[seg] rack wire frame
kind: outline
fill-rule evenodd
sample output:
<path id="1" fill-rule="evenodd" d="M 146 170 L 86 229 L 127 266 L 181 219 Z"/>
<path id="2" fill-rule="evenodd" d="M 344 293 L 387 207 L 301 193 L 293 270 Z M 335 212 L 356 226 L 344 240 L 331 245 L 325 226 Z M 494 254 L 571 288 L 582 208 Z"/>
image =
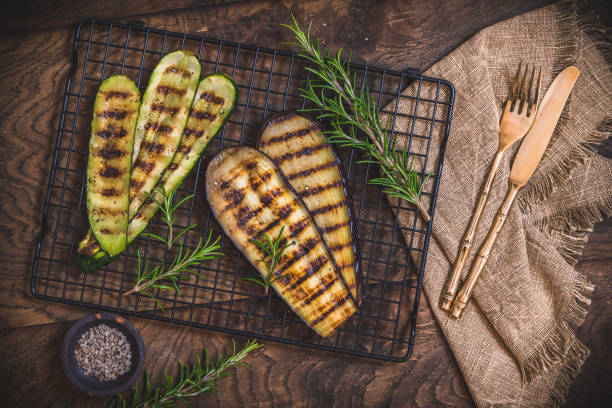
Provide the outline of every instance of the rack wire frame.
<path id="1" fill-rule="evenodd" d="M 357 313 L 328 338 L 317 336 L 273 292 L 265 296 L 262 288 L 241 278 L 255 276 L 255 272 L 225 235 L 221 243 L 224 257 L 200 264 L 197 272 L 203 276 L 180 282 L 180 292 L 158 291 L 156 295 L 163 307 L 142 295 L 123 296 L 135 282 L 138 253 L 158 263 L 167 253 L 150 237 L 141 237 L 111 264 L 97 271 L 84 273 L 71 263 L 79 242 L 88 228 L 85 195 L 86 168 L 92 104 L 100 82 L 110 75 L 121 73 L 135 80 L 142 93 L 146 87 L 146 79 L 162 55 L 179 48 L 191 49 L 201 61 L 203 73 L 224 72 L 234 78 L 240 94 L 234 114 L 211 144 L 178 192 L 177 199 L 195 194 L 180 210 L 179 228 L 196 222 L 199 226 L 182 237 L 186 247 L 194 247 L 199 237 L 209 231 L 223 235 L 205 200 L 203 177 L 208 162 L 221 148 L 239 144 L 255 145 L 258 129 L 269 114 L 278 111 L 304 108 L 309 106 L 298 92 L 308 78 L 307 62 L 295 53 L 151 28 L 141 23 L 124 24 L 90 18 L 78 24 L 72 49 L 72 65 L 67 79 L 42 216 L 42 229 L 36 245 L 31 274 L 31 292 L 35 297 L 47 300 L 311 348 L 390 361 L 404 361 L 410 357 L 414 343 L 422 283 L 443 163 L 444 152 L 449 134 L 454 101 L 454 87 L 449 81 L 424 76 L 414 69 L 399 72 L 351 63 L 351 68 L 359 80 L 364 83 L 392 122 L 391 131 L 395 132 L 395 121 L 410 120 L 409 132 L 396 132 L 407 141 L 405 148 L 420 162 L 420 175 L 433 168 L 423 193 L 431 215 L 431 221 L 425 224 L 407 203 L 392 203 L 385 198 L 380 187 L 367 183 L 379 172 L 373 164 L 360 162 L 364 158 L 354 149 L 336 148 L 347 177 L 356 222 L 364 282 L 363 301 Z M 429 154 L 435 127 L 442 132 L 438 151 Z M 163 226 L 156 216 L 147 228 L 149 232 L 163 231 Z M 414 105 L 413 114 L 407 115 L 398 111 L 401 102 Z M 403 226 L 398 225 L 399 216 L 410 221 Z M 415 93 L 407 95 L 404 90 L 410 84 Z M 432 107 L 422 114 L 419 105 Z"/>

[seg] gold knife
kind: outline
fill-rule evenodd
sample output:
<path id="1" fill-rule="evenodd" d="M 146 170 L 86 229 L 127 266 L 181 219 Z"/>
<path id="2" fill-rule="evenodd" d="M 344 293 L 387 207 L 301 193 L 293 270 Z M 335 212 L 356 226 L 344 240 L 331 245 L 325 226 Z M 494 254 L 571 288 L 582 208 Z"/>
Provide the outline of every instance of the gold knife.
<path id="1" fill-rule="evenodd" d="M 461 316 L 470 298 L 475 285 L 487 261 L 493 246 L 509 212 L 518 192 L 527 182 L 534 172 L 542 157 L 556 126 L 564 106 L 579 75 L 579 71 L 574 65 L 564 69 L 553 81 L 542 100 L 534 122 L 524 139 L 514 159 L 509 178 L 509 186 L 505 197 L 499 209 L 496 217 L 462 287 L 453 303 L 451 315 L 457 319 Z"/>

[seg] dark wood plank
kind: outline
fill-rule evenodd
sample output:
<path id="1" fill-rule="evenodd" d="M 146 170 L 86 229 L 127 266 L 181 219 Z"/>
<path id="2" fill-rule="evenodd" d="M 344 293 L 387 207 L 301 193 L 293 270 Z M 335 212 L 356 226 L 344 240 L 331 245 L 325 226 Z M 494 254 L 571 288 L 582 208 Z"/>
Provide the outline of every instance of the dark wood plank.
<path id="1" fill-rule="evenodd" d="M 0 32 L 23 31 L 0 36 L 0 187 L 0 262 L 0 357 L 4 370 L 0 370 L 0 383 L 5 385 L 8 406 L 44 406 L 62 401 L 95 406 L 104 402 L 87 399 L 72 388 L 62 374 L 57 351 L 69 324 L 90 311 L 34 299 L 29 294 L 29 276 L 34 245 L 40 230 L 40 215 L 59 115 L 61 97 L 69 67 L 73 23 L 91 15 L 124 20 L 142 19 L 150 26 L 272 46 L 291 37 L 278 23 L 287 22 L 292 11 L 301 22 L 315 21 L 314 32 L 327 46 L 352 48 L 356 60 L 394 69 L 429 66 L 481 27 L 549 2 L 443 1 L 434 4 L 422 1 L 355 1 L 326 0 L 291 2 L 254 1 L 189 9 L 196 2 L 126 1 L 106 2 L 72 0 L 58 4 L 41 0 L 14 4 L 4 11 Z M 421 301 L 417 341 L 412 359 L 402 364 L 385 363 L 318 352 L 267 342 L 265 350 L 248 361 L 255 367 L 254 371 L 240 370 L 235 378 L 223 380 L 220 392 L 199 399 L 199 406 L 215 405 L 231 406 L 260 405 L 301 406 L 354 405 L 383 406 L 472 406 L 472 402 L 463 379 L 425 300 Z M 606 392 L 610 377 L 610 283 L 612 219 L 596 227 L 579 266 L 597 286 L 585 325 L 577 332 L 593 353 L 571 391 L 567 406 L 587 406 L 610 398 Z M 174 360 L 192 361 L 194 353 L 207 346 L 215 354 L 231 345 L 230 337 L 211 332 L 134 319 L 148 346 L 148 369 L 158 376 L 164 369 L 175 370 Z M 164 14 L 144 15 L 164 10 Z"/>

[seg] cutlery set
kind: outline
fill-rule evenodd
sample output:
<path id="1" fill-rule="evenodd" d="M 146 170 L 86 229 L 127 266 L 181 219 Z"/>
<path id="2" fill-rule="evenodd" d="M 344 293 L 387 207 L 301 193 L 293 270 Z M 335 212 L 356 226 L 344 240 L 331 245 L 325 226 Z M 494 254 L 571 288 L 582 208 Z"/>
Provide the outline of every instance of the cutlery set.
<path id="1" fill-rule="evenodd" d="M 573 66 L 567 67 L 552 82 L 541 102 L 538 102 L 541 86 L 541 69 L 535 80 L 535 68 L 532 69 L 529 81 L 526 86 L 528 65 L 523 72 L 520 63 L 501 119 L 499 135 L 499 147 L 479 196 L 474 212 L 464 234 L 454 265 L 443 291 L 440 307 L 457 319 L 461 316 L 470 299 L 476 283 L 486 264 L 496 240 L 503 226 L 517 194 L 534 172 L 542 157 L 559 119 L 564 106 L 579 75 L 578 69 Z M 473 246 L 475 234 L 488 199 L 493 181 L 505 153 L 513 144 L 524 138 L 515 157 L 508 180 L 509 184 L 506 195 L 483 243 L 460 290 L 459 285 L 462 271 Z"/>

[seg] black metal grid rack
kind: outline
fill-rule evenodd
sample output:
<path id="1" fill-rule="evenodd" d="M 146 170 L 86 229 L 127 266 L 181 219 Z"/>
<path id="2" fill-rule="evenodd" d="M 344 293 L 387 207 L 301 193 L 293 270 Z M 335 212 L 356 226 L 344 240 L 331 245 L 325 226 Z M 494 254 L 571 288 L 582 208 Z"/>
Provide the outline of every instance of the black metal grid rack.
<path id="1" fill-rule="evenodd" d="M 149 75 L 162 55 L 178 48 L 191 49 L 201 61 L 203 74 L 220 71 L 233 77 L 239 89 L 238 104 L 230 120 L 208 148 L 192 173 L 179 190 L 177 197 L 195 194 L 180 210 L 179 224 L 199 226 L 184 236 L 185 245 L 193 247 L 201 235 L 211 229 L 221 235 L 220 227 L 211 215 L 203 193 L 206 164 L 221 148 L 238 144 L 254 145 L 263 119 L 272 112 L 305 107 L 298 90 L 307 78 L 304 60 L 293 53 L 160 30 L 133 24 L 129 25 L 91 19 L 78 24 L 73 47 L 73 65 L 67 80 L 43 213 L 41 235 L 36 247 L 31 276 L 31 292 L 38 298 L 279 342 L 392 361 L 403 361 L 410 356 L 414 342 L 417 314 L 431 226 L 423 222 L 408 203 L 391 203 L 383 196 L 380 187 L 368 184 L 368 180 L 378 176 L 377 166 L 360 163 L 360 153 L 349 149 L 337 149 L 348 180 L 357 221 L 365 297 L 358 312 L 329 338 L 318 337 L 274 294 L 264 295 L 263 289 L 241 278 L 256 274 L 227 237 L 222 238 L 223 257 L 200 264 L 199 271 L 206 279 L 195 277 L 180 284 L 180 293 L 168 291 L 157 293 L 164 310 L 146 296 L 122 296 L 135 282 L 138 248 L 154 262 L 163 256 L 163 250 L 156 241 L 141 237 L 113 263 L 97 271 L 84 273 L 71 263 L 79 242 L 88 228 L 85 198 L 85 174 L 93 100 L 100 82 L 110 75 L 122 73 L 132 78 L 144 93 Z M 406 143 L 405 147 L 416 157 L 415 163 L 421 174 L 431 173 L 422 196 L 433 217 L 442 168 L 442 160 L 450 126 L 454 97 L 453 85 L 441 79 L 424 77 L 415 71 L 397 72 L 354 64 L 353 69 L 360 81 L 364 81 L 392 121 L 393 129 Z M 149 227 L 150 231 L 162 230 L 162 223 L 155 217 Z"/>

